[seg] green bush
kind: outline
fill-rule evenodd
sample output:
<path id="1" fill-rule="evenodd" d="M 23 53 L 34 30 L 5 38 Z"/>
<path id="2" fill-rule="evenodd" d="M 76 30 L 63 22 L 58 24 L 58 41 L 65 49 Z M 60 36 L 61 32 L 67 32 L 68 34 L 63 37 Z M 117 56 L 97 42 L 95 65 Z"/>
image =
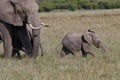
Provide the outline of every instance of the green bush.
<path id="1" fill-rule="evenodd" d="M 68 9 L 72 11 L 76 10 L 77 8 L 78 10 L 78 5 L 76 4 L 69 4 Z"/>
<path id="2" fill-rule="evenodd" d="M 44 3 L 40 5 L 40 7 L 39 11 L 46 12 L 48 12 L 54 9 L 55 9 L 55 8 L 54 4 L 50 3 Z"/>
<path id="3" fill-rule="evenodd" d="M 56 6 L 55 8 L 58 9 L 68 9 L 68 3 L 56 3 L 55 7 Z"/>
<path id="4" fill-rule="evenodd" d="M 110 1 L 102 1 L 104 2 L 99 2 L 98 4 L 100 9 L 111 9 L 116 8 L 120 8 L 120 2 Z"/>
<path id="5" fill-rule="evenodd" d="M 96 0 L 39 0 L 37 1 L 40 7 L 39 11 L 43 12 L 44 10 L 46 12 L 51 11 L 55 9 L 67 9 L 73 11 L 79 9 L 107 9 L 120 8 L 120 1 L 116 0 L 112 1 L 114 0 L 98 0 L 100 1 Z"/>
<path id="6" fill-rule="evenodd" d="M 87 1 L 83 1 L 79 3 L 79 6 L 83 9 L 96 9 L 97 8 L 97 4 L 93 2 Z"/>

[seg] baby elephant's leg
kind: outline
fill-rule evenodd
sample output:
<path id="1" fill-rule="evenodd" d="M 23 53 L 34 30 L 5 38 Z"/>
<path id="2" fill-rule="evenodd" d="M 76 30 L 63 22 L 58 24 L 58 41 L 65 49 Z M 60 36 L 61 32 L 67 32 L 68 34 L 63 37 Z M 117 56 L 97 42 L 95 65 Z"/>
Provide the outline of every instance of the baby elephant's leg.
<path id="1" fill-rule="evenodd" d="M 17 49 L 13 48 L 12 53 L 12 57 L 15 57 L 17 55 L 18 58 L 22 58 L 21 57 L 19 50 L 20 49 Z"/>
<path id="2" fill-rule="evenodd" d="M 82 55 L 83 57 L 87 57 L 87 52 L 86 54 L 83 48 L 80 50 L 82 51 Z"/>
<path id="3" fill-rule="evenodd" d="M 73 52 L 70 53 L 74 56 L 72 57 L 76 57 L 75 53 Z"/>
<path id="4" fill-rule="evenodd" d="M 69 54 L 70 53 L 69 49 L 64 46 L 63 47 L 60 53 L 60 58 L 64 57 L 64 56 Z"/>
<path id="5" fill-rule="evenodd" d="M 12 50 L 12 57 L 15 57 L 16 55 L 17 51 L 14 47 Z"/>
<path id="6" fill-rule="evenodd" d="M 21 59 L 22 58 L 19 51 L 17 53 L 17 57 Z"/>
<path id="7" fill-rule="evenodd" d="M 62 49 L 60 53 L 60 58 L 63 58 L 65 55 L 65 53 Z"/>
<path id="8" fill-rule="evenodd" d="M 87 43 L 83 43 L 82 47 L 83 51 L 82 50 L 83 54 L 83 55 L 87 56 L 85 55 L 89 54 L 91 55 L 94 56 L 93 51 L 91 49 L 89 44 Z"/>

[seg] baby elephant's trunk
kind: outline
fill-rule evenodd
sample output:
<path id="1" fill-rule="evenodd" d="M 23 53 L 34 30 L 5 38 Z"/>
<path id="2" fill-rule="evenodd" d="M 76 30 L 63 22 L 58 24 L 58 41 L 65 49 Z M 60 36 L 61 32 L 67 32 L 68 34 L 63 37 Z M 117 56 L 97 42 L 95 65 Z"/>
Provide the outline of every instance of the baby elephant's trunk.
<path id="1" fill-rule="evenodd" d="M 101 43 L 100 47 L 102 51 L 102 53 L 105 53 L 105 48 Z"/>

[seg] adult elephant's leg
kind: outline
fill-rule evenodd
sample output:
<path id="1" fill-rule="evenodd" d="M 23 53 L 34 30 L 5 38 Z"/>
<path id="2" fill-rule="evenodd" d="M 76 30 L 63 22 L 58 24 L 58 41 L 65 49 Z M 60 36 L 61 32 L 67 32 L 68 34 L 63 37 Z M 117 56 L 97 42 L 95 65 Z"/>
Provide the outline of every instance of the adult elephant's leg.
<path id="1" fill-rule="evenodd" d="M 11 38 L 10 29 L 6 28 L 6 26 L 2 23 L 0 23 L 0 32 L 2 33 L 3 41 L 4 55 L 5 58 L 11 58 L 12 50 L 12 42 Z"/>
<path id="2" fill-rule="evenodd" d="M 26 51 L 25 51 L 28 56 L 31 57 L 32 57 L 33 53 L 33 49 L 32 44 L 29 38 L 27 31 L 25 27 L 21 27 L 18 31 L 18 36 L 22 43 L 25 48 Z"/>

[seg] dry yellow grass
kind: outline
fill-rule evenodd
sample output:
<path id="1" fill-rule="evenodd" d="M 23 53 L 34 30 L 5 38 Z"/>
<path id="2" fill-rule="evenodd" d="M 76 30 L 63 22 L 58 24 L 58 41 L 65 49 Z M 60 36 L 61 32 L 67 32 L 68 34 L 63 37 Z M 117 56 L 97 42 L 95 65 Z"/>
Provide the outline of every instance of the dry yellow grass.
<path id="1" fill-rule="evenodd" d="M 16 59 L 8 60 L 7 60 L 0 58 L 0 72 L 1 72 L 0 76 L 0 80 L 120 80 L 120 9 L 115 9 L 111 10 L 93 10 L 89 11 L 61 12 L 57 12 L 41 13 L 40 16 L 42 21 L 52 26 L 53 27 L 47 28 L 43 28 L 41 29 L 42 41 L 44 45 L 45 51 L 45 53 L 43 57 L 38 57 L 36 64 L 33 64 L 32 60 L 28 59 L 29 58 L 24 58 L 21 60 Z M 56 46 L 61 43 L 61 41 L 66 33 L 71 32 L 79 32 L 90 29 L 91 29 L 101 36 L 103 42 L 106 48 L 106 51 L 103 55 L 99 49 L 94 49 L 96 58 L 89 55 L 88 56 L 87 58 L 83 58 L 81 54 L 81 52 L 76 53 L 78 57 L 74 58 L 70 55 L 67 56 L 60 60 L 58 59 L 59 53 L 58 55 L 55 48 L 57 47 L 60 51 L 61 46 Z M 3 50 L 1 48 L 0 54 L 3 54 Z"/>

